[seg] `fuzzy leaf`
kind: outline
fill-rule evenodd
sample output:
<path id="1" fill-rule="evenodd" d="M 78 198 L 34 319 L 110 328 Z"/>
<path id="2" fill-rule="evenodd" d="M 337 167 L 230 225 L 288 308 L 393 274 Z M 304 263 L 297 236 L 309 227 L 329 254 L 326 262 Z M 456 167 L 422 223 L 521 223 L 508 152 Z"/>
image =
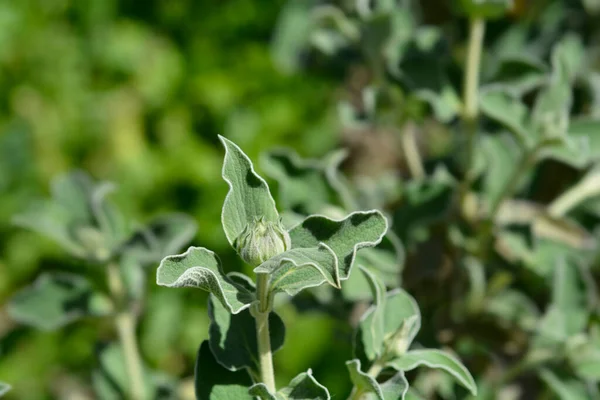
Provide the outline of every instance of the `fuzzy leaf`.
<path id="1" fill-rule="evenodd" d="M 219 136 L 226 150 L 222 173 L 223 178 L 228 184 L 230 189 L 223 204 L 222 217 L 222 225 L 229 243 L 233 245 L 236 238 L 241 234 L 245 227 L 262 217 L 266 222 L 279 223 L 280 218 L 267 184 L 254 170 L 253 164 L 246 154 L 235 144 L 226 138 Z"/>
<path id="2" fill-rule="evenodd" d="M 554 46 L 552 54 L 552 62 L 553 70 L 563 79 L 569 82 L 573 82 L 578 75 L 582 70 L 585 59 L 585 49 L 581 40 L 579 37 L 573 34 L 567 34 Z"/>
<path id="3" fill-rule="evenodd" d="M 477 387 L 471 374 L 463 364 L 453 356 L 440 350 L 430 349 L 412 350 L 403 355 L 392 360 L 387 365 L 399 371 L 409 371 L 419 366 L 426 366 L 432 368 L 444 370 L 451 375 L 463 386 L 470 391 L 473 395 L 477 395 Z"/>
<path id="4" fill-rule="evenodd" d="M 290 381 L 289 385 L 279 391 L 275 394 L 271 394 L 263 383 L 257 384 L 250 388 L 250 394 L 257 396 L 262 400 L 330 400 L 330 395 L 327 389 L 315 380 L 312 374 L 310 368 L 308 371 L 300 374 Z"/>
<path id="5" fill-rule="evenodd" d="M 94 293 L 87 279 L 81 276 L 65 273 L 44 273 L 38 277 L 32 285 L 22 290 L 15 295 L 8 306 L 9 315 L 17 321 L 44 330 L 55 330 L 86 315 L 105 315 L 111 311 L 110 301 L 103 296 Z"/>
<path id="6" fill-rule="evenodd" d="M 308 267 L 316 269 L 323 277 L 321 282 L 326 281 L 333 286 L 339 288 L 342 280 L 347 280 L 359 249 L 377 245 L 382 239 L 387 230 L 387 222 L 385 218 L 379 211 L 374 210 L 366 212 L 355 212 L 341 220 L 333 220 L 323 216 L 311 216 L 307 218 L 300 224 L 290 230 L 292 249 L 268 260 L 255 269 L 255 273 L 271 273 L 272 291 L 285 291 L 289 293 L 296 293 L 303 288 L 318 285 L 318 279 L 313 272 L 303 271 Z M 299 279 L 307 279 L 306 285 Z M 285 286 L 281 283 L 281 279 L 285 279 Z"/>
<path id="7" fill-rule="evenodd" d="M 133 256 L 143 264 L 155 262 L 160 260 L 164 257 L 177 252 L 192 239 L 196 232 L 197 226 L 194 220 L 190 217 L 184 214 L 175 213 L 159 216 L 146 225 L 134 233 L 125 245 L 123 251 L 129 256 Z"/>
<path id="8" fill-rule="evenodd" d="M 235 283 L 223 273 L 218 259 L 212 251 L 199 247 L 190 247 L 185 253 L 166 257 L 161 262 L 157 272 L 157 285 L 172 287 L 196 287 L 212 293 L 230 312 L 235 314 L 249 307 L 254 300 L 254 295 L 243 287 Z"/>
<path id="9" fill-rule="evenodd" d="M 387 343 L 389 348 L 400 348 L 405 351 L 409 347 L 420 328 L 421 320 L 419 308 L 415 300 L 407 293 L 401 289 L 396 289 L 387 293 L 384 305 L 384 336 L 387 340 L 391 340 L 395 343 Z M 361 319 L 356 333 L 355 348 L 355 356 L 359 357 L 364 354 L 367 359 L 374 360 L 366 355 L 366 349 L 372 348 L 376 348 L 382 344 L 374 344 L 374 337 L 371 328 L 375 315 L 376 307 L 372 306 L 365 313 Z M 374 355 L 371 351 L 370 356 Z"/>
<path id="10" fill-rule="evenodd" d="M 386 291 L 385 287 L 379 279 L 367 269 L 361 266 L 360 271 L 368 281 L 372 291 L 374 300 L 373 310 L 370 314 L 370 317 L 362 321 L 361 328 L 363 331 L 363 345 L 366 356 L 372 361 L 379 356 L 383 348 L 384 338 L 384 328 Z"/>
<path id="11" fill-rule="evenodd" d="M 195 391 L 197 400 L 255 400 L 248 392 L 249 387 L 252 386 L 252 380 L 246 371 L 230 371 L 221 366 L 214 357 L 210 349 L 208 341 L 204 341 L 199 348 L 195 366 Z"/>
<path id="12" fill-rule="evenodd" d="M 244 310 L 237 314 L 233 315 L 219 302 L 211 295 L 209 301 L 209 315 L 211 322 L 209 333 L 209 341 L 211 350 L 217 362 L 230 371 L 235 371 L 247 367 L 255 371 L 259 371 L 256 329 L 256 321 L 251 315 L 249 310 Z M 285 327 L 280 317 L 272 311 L 269 315 L 270 337 L 272 352 L 276 351 L 283 345 L 285 334 Z"/>
<path id="13" fill-rule="evenodd" d="M 11 390 L 11 385 L 7 384 L 8 383 L 2 382 L 0 380 L 0 397 L 1 397 L 7 393 L 7 392 Z"/>
<path id="14" fill-rule="evenodd" d="M 350 375 L 350 378 L 356 389 L 359 393 L 366 394 L 372 394 L 376 400 L 386 400 L 383 395 L 382 389 L 381 388 L 375 379 L 370 376 L 362 371 L 361 370 L 361 362 L 357 359 L 345 362 Z"/>

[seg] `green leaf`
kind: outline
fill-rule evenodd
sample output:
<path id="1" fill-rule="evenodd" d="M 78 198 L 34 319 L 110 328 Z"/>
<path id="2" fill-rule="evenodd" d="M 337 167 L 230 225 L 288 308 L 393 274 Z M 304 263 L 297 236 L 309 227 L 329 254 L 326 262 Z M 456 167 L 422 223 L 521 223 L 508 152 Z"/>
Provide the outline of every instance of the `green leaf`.
<path id="1" fill-rule="evenodd" d="M 350 375 L 350 378 L 355 387 L 358 392 L 364 394 L 373 394 L 376 400 L 386 400 L 383 395 L 382 389 L 374 378 L 365 373 L 361 371 L 361 362 L 357 359 L 345 362 Z"/>
<path id="2" fill-rule="evenodd" d="M 130 391 L 128 374 L 126 366 L 126 361 L 121 346 L 115 343 L 112 343 L 99 349 L 97 353 L 98 361 L 98 368 L 92 372 L 92 385 L 97 398 L 100 400 L 117 400 L 127 398 Z M 174 398 L 175 386 L 174 380 L 159 373 L 155 373 L 144 367 L 145 400 L 155 399 L 159 394 L 167 399 Z"/>
<path id="3" fill-rule="evenodd" d="M 194 220 L 190 217 L 184 214 L 175 213 L 159 216 L 145 226 L 136 231 L 124 246 L 122 252 L 134 257 L 143 264 L 151 263 L 161 260 L 162 258 L 177 252 L 193 238 L 197 230 L 197 226 Z"/>
<path id="4" fill-rule="evenodd" d="M 380 356 L 383 349 L 384 339 L 384 328 L 386 291 L 385 287 L 379 279 L 372 273 L 368 269 L 361 267 L 360 271 L 366 278 L 370 285 L 374 300 L 373 310 L 369 315 L 370 317 L 360 322 L 363 333 L 363 346 L 365 353 L 369 360 L 373 360 Z"/>
<path id="5" fill-rule="evenodd" d="M 600 130 L 600 119 L 586 117 L 570 120 L 567 137 L 570 139 L 569 145 L 555 146 L 548 148 L 545 152 L 546 156 L 550 158 L 555 159 L 578 169 L 583 169 L 593 162 L 600 161 Z"/>
<path id="6" fill-rule="evenodd" d="M 553 372 L 548 369 L 542 369 L 539 373 L 540 378 L 545 382 L 560 399 L 569 400 L 587 400 L 591 398 L 589 393 L 584 383 L 573 379 L 559 377 Z"/>
<path id="7" fill-rule="evenodd" d="M 505 134 L 484 136 L 482 143 L 483 157 L 485 157 L 485 162 L 486 168 L 483 183 L 483 192 L 489 204 L 493 204 L 502 195 L 507 182 L 513 175 L 515 169 L 520 167 L 520 161 L 523 154 L 523 150 L 511 135 Z M 523 176 L 526 177 L 528 171 L 523 171 Z"/>
<path id="8" fill-rule="evenodd" d="M 295 293 L 305 287 L 315 286 L 319 281 L 312 272 L 301 271 L 307 268 L 316 269 L 323 277 L 321 282 L 326 281 L 333 286 L 339 288 L 342 280 L 347 280 L 359 249 L 377 245 L 382 239 L 387 230 L 387 220 L 379 211 L 373 210 L 365 212 L 355 212 L 340 220 L 335 220 L 322 216 L 311 216 L 289 231 L 292 245 L 292 249 L 270 259 L 255 269 L 255 273 L 271 273 L 272 291 L 285 291 Z M 308 286 L 300 279 L 307 279 Z M 280 281 L 285 278 L 284 284 Z"/>
<path id="9" fill-rule="evenodd" d="M 230 371 L 221 366 L 214 357 L 210 349 L 208 341 L 204 341 L 201 345 L 198 352 L 195 368 L 195 391 L 197 400 L 254 400 L 254 397 L 249 394 L 248 390 L 252 385 L 252 380 L 246 371 Z"/>
<path id="10" fill-rule="evenodd" d="M 384 336 L 385 340 L 384 344 L 389 351 L 398 351 L 401 353 L 407 350 L 420 328 L 421 324 L 421 318 L 419 309 L 415 299 L 402 289 L 396 289 L 387 293 L 384 305 Z M 355 347 L 355 356 L 359 357 L 365 354 L 365 349 L 378 347 L 378 345 L 373 344 L 374 340 L 371 329 L 375 315 L 376 307 L 371 306 L 363 315 L 356 332 Z"/>
<path id="11" fill-rule="evenodd" d="M 0 397 L 1 397 L 7 393 L 7 392 L 11 390 L 11 385 L 7 384 L 8 383 L 2 382 L 0 380 Z"/>
<path id="12" fill-rule="evenodd" d="M 190 247 L 185 253 L 166 257 L 161 262 L 157 271 L 157 285 L 172 287 L 196 287 L 212 293 L 230 312 L 235 314 L 249 307 L 254 300 L 254 295 L 243 287 L 237 284 L 223 274 L 218 258 L 212 251 L 199 247 Z"/>
<path id="13" fill-rule="evenodd" d="M 580 37 L 572 33 L 566 35 L 554 46 L 552 54 L 552 64 L 554 72 L 563 79 L 569 82 L 573 82 L 581 72 L 583 68 L 585 60 L 585 49 Z"/>
<path id="14" fill-rule="evenodd" d="M 434 349 L 425 349 L 423 350 L 413 350 L 391 361 L 386 365 L 400 371 L 409 371 L 420 366 L 426 366 L 430 368 L 439 369 L 445 371 L 451 375 L 463 386 L 470 391 L 473 395 L 477 395 L 477 387 L 472 376 L 465 366 L 457 359 L 453 356 L 443 351 Z"/>
<path id="15" fill-rule="evenodd" d="M 532 331 L 535 327 L 538 321 L 540 314 L 534 302 L 523 294 L 515 290 L 507 289 L 487 299 L 485 306 L 485 310 L 492 315 L 503 325 L 508 329 L 514 324 L 527 331 Z"/>
<path id="16" fill-rule="evenodd" d="M 257 347 L 256 322 L 247 309 L 233 315 L 219 302 L 214 300 L 214 296 L 210 295 L 208 312 L 211 322 L 209 333 L 209 341 L 211 350 L 217 361 L 226 369 L 234 371 L 247 367 L 257 372 L 259 371 L 259 356 Z M 272 311 L 269 315 L 269 329 L 272 352 L 276 351 L 283 346 L 285 334 L 285 326 L 280 317 Z"/>
<path id="17" fill-rule="evenodd" d="M 233 246 L 234 242 L 247 226 L 262 218 L 267 222 L 279 224 L 280 218 L 267 184 L 263 178 L 256 174 L 252 162 L 244 152 L 234 143 L 223 137 L 219 136 L 226 150 L 222 173 L 223 178 L 228 184 L 230 189 L 223 204 L 222 217 L 222 225 L 229 243 Z"/>
<path id="18" fill-rule="evenodd" d="M 22 290 L 15 295 L 8 306 L 9 315 L 16 321 L 45 330 L 52 330 L 57 329 L 86 315 L 105 315 L 111 311 L 110 301 L 106 297 L 94 293 L 87 279 L 81 276 L 65 273 L 42 273 L 32 285 Z"/>
<path id="19" fill-rule="evenodd" d="M 265 385 L 261 383 L 257 384 L 250 388 L 250 394 L 257 396 L 262 400 L 329 400 L 330 396 L 329 391 L 324 386 L 317 382 L 310 369 L 306 372 L 302 373 L 297 376 L 284 388 L 280 390 L 274 395 L 268 392 L 268 390 Z"/>

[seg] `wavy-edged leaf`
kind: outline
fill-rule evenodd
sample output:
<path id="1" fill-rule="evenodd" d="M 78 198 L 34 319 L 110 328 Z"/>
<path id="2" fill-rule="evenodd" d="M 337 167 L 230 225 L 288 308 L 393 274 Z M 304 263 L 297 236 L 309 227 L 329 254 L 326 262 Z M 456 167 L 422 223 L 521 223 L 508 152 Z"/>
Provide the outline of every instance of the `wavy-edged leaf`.
<path id="1" fill-rule="evenodd" d="M 477 392 L 477 386 L 472 376 L 465 366 L 460 361 L 450 354 L 440 350 L 434 349 L 425 349 L 421 350 L 413 350 L 409 351 L 403 355 L 392 360 L 386 365 L 400 371 L 409 371 L 420 366 L 426 366 L 430 368 L 440 369 L 452 375 L 454 379 L 476 396 Z"/>
<path id="2" fill-rule="evenodd" d="M 384 330 L 385 344 L 388 348 L 402 351 L 406 351 L 414 339 L 420 328 L 421 324 L 421 319 L 419 307 L 413 297 L 403 290 L 398 288 L 387 293 L 384 305 Z M 356 357 L 364 357 L 368 358 L 364 349 L 372 346 L 373 340 L 370 328 L 372 324 L 372 320 L 375 316 L 376 307 L 370 307 L 363 315 L 360 321 L 356 334 L 354 349 Z"/>
<path id="3" fill-rule="evenodd" d="M 33 284 L 17 293 L 8 305 L 8 313 L 16 321 L 45 330 L 52 330 L 57 329 L 86 315 L 105 315 L 112 310 L 109 299 L 99 294 L 94 293 L 88 280 L 81 276 L 68 273 L 42 273 Z"/>
<path id="4" fill-rule="evenodd" d="M 246 226 L 253 223 L 261 217 L 267 222 L 278 224 L 280 220 L 275 204 L 266 181 L 255 172 L 252 162 L 244 152 L 234 143 L 220 135 L 219 137 L 226 150 L 222 172 L 223 179 L 227 182 L 230 188 L 223 205 L 222 216 L 222 225 L 229 243 L 233 245 L 235 240 L 242 232 Z"/>
<path id="5" fill-rule="evenodd" d="M 191 246 L 185 253 L 169 256 L 162 260 L 157 271 L 157 285 L 172 287 L 196 287 L 212 293 L 230 312 L 235 314 L 249 307 L 254 300 L 254 295 L 242 286 L 236 284 L 229 278 L 223 274 L 219 261 L 215 253 L 204 248 Z"/>
<path id="6" fill-rule="evenodd" d="M 375 379 L 361 370 L 361 362 L 357 359 L 346 361 L 346 365 L 349 372 L 350 378 L 355 387 L 355 389 L 358 393 L 365 394 L 373 394 L 376 400 L 386 400 L 383 395 L 383 393 L 381 388 Z"/>
<path id="7" fill-rule="evenodd" d="M 372 361 L 382 353 L 385 335 L 384 328 L 386 291 L 385 287 L 379 279 L 371 272 L 367 269 L 359 266 L 361 272 L 365 277 L 370 285 L 374 300 L 373 308 L 369 318 L 361 321 L 361 328 L 363 335 L 362 341 L 364 350 L 367 357 Z"/>
<path id="8" fill-rule="evenodd" d="M 249 394 L 248 390 L 253 384 L 251 379 L 246 371 L 229 371 L 218 363 L 211 352 L 208 341 L 203 341 L 199 349 L 195 366 L 195 391 L 197 400 L 254 400 L 254 397 Z"/>
<path id="9" fill-rule="evenodd" d="M 256 321 L 251 315 L 249 310 L 244 310 L 234 315 L 211 295 L 209 301 L 208 311 L 211 322 L 209 332 L 209 342 L 212 353 L 219 364 L 232 372 L 246 367 L 258 372 L 259 368 L 256 329 Z M 271 346 L 274 353 L 283 345 L 285 334 L 285 326 L 280 317 L 272 311 L 269 315 L 269 328 Z"/>
<path id="10" fill-rule="evenodd" d="M 310 216 L 297 226 L 293 228 L 289 232 L 293 249 L 302 248 L 314 248 L 325 244 L 335 253 L 338 265 L 335 277 L 335 286 L 340 287 L 341 281 L 348 278 L 358 250 L 362 248 L 375 246 L 380 243 L 387 230 L 388 226 L 386 218 L 377 210 L 363 212 L 361 211 L 352 213 L 342 220 L 335 220 L 322 216 Z M 336 267 L 331 265 L 324 268 L 335 271 Z"/>
<path id="11" fill-rule="evenodd" d="M 284 388 L 280 390 L 275 394 L 270 393 L 264 384 L 260 383 L 253 386 L 250 390 L 250 394 L 257 396 L 262 400 L 330 400 L 330 395 L 328 389 L 319 383 L 312 374 L 312 370 L 310 368 L 308 371 L 300 374 L 290 381 L 290 383 Z"/>

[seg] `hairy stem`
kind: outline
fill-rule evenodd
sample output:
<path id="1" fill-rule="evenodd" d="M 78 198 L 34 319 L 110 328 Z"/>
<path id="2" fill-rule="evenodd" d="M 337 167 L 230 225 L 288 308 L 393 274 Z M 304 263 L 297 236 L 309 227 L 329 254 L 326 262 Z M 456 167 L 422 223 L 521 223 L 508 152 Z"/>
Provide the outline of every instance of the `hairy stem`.
<path id="1" fill-rule="evenodd" d="M 425 175 L 425 171 L 416 140 L 416 127 L 413 123 L 409 123 L 402 134 L 402 145 L 409 170 L 414 178 L 423 178 Z"/>
<path id="2" fill-rule="evenodd" d="M 126 294 L 118 266 L 112 262 L 107 265 L 107 277 L 110 293 L 117 308 L 117 313 L 115 317 L 115 323 L 125 359 L 127 373 L 129 378 L 129 395 L 132 400 L 143 400 L 145 397 L 145 391 L 141 358 L 137 341 L 136 332 L 136 318 L 134 312 L 126 307 Z"/>
<path id="3" fill-rule="evenodd" d="M 270 300 L 268 290 L 268 274 L 258 274 L 257 279 L 257 292 L 259 300 L 258 306 L 255 314 L 258 344 L 261 378 L 262 382 L 266 385 L 267 389 L 272 393 L 276 392 L 272 354 L 270 339 L 269 324 Z"/>
<path id="4" fill-rule="evenodd" d="M 466 173 L 461 190 L 461 205 L 467 193 L 472 179 L 472 172 L 475 161 L 475 153 L 477 126 L 477 120 L 479 113 L 479 83 L 481 60 L 485 30 L 485 20 L 482 18 L 473 18 L 470 23 L 469 38 L 465 71 L 464 78 L 463 103 L 463 110 L 462 117 L 464 124 L 467 137 L 466 150 Z"/>

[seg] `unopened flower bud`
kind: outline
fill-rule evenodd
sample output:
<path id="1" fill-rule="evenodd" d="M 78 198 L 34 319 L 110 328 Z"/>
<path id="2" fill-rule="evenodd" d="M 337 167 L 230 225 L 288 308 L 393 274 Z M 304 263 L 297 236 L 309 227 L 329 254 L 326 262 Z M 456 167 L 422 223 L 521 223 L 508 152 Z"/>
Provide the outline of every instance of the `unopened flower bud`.
<path id="1" fill-rule="evenodd" d="M 244 261 L 253 266 L 257 266 L 269 259 L 288 250 L 291 246 L 290 237 L 286 230 L 278 223 L 269 222 L 261 218 L 247 225 L 240 235 L 235 239 L 234 245 L 238 253 Z"/>

